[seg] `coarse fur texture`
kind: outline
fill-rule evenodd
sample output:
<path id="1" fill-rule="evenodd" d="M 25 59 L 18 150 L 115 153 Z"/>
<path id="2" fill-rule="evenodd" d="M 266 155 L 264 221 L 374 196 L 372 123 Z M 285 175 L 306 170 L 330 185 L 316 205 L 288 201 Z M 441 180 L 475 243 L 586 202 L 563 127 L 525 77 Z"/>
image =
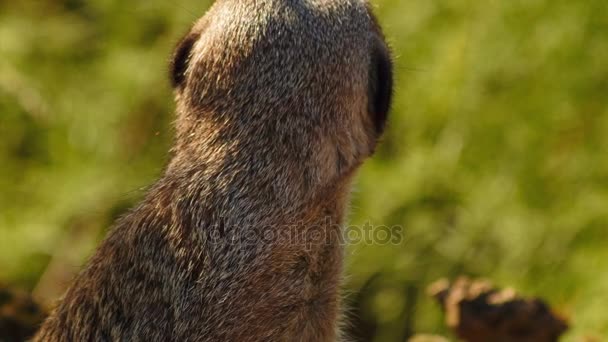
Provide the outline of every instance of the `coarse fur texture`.
<path id="1" fill-rule="evenodd" d="M 177 103 L 176 138 L 171 160 L 160 180 L 149 191 L 142 202 L 119 220 L 36 336 L 36 341 L 334 341 L 339 339 L 340 299 L 343 247 L 340 237 L 353 174 L 361 163 L 372 154 L 383 129 L 391 100 L 392 72 L 389 51 L 368 3 L 363 0 L 218 0 L 177 46 L 170 71 Z"/>

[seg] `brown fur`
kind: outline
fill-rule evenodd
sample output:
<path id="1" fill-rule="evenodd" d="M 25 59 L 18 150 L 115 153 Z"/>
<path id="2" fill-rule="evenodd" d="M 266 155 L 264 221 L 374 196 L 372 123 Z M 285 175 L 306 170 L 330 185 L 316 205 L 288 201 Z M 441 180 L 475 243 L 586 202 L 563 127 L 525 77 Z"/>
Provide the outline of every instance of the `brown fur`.
<path id="1" fill-rule="evenodd" d="M 218 0 L 177 47 L 171 69 L 177 104 L 176 141 L 172 159 L 160 180 L 150 189 L 143 202 L 118 222 L 37 335 L 38 341 L 88 341 L 92 340 L 153 341 L 336 341 L 340 311 L 340 287 L 343 247 L 339 239 L 352 176 L 363 160 L 372 154 L 386 119 L 392 84 L 390 59 L 382 34 L 364 0 Z"/>

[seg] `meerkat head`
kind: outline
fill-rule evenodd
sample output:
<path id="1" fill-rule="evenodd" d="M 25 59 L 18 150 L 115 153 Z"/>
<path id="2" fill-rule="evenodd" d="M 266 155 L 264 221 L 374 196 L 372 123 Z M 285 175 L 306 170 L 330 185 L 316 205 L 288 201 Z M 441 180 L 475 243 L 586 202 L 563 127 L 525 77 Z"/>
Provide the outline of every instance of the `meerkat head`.
<path id="1" fill-rule="evenodd" d="M 237 154 L 277 172 L 285 171 L 296 177 L 294 168 L 299 169 L 302 181 L 324 183 L 350 173 L 367 157 L 371 155 L 384 128 L 391 100 L 392 86 L 392 62 L 383 34 L 366 1 L 362 0 L 217 0 L 205 16 L 199 20 L 177 46 L 171 65 L 170 74 L 177 101 L 177 143 L 191 156 L 204 155 L 211 158 L 238 160 Z"/>

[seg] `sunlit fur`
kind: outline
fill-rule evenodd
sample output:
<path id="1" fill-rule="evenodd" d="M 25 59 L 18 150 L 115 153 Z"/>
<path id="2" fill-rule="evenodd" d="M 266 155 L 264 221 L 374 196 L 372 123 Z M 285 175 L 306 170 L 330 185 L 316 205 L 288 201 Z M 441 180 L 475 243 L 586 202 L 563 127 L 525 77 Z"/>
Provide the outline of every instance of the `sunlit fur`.
<path id="1" fill-rule="evenodd" d="M 178 45 L 170 70 L 176 98 L 176 137 L 171 160 L 160 180 L 150 188 L 143 201 L 118 221 L 36 337 L 37 341 L 332 341 L 338 339 L 343 249 L 339 239 L 319 240 L 317 236 L 340 237 L 352 176 L 360 164 L 372 154 L 386 120 L 392 84 L 390 58 L 382 34 L 364 0 L 218 0 Z M 303 239 L 291 239 L 278 232 L 295 228 Z M 250 237 L 269 232 L 277 232 L 259 240 Z"/>

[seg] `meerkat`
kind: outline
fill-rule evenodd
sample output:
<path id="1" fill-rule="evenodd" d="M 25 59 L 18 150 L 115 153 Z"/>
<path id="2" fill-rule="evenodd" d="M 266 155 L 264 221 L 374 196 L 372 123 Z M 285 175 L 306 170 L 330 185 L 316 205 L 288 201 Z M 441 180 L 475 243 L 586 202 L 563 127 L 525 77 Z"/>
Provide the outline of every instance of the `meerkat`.
<path id="1" fill-rule="evenodd" d="M 384 128 L 392 94 L 392 62 L 384 36 L 367 2 L 363 0 L 218 0 L 179 43 L 173 56 L 170 73 L 176 100 L 176 135 L 172 156 L 161 178 L 149 189 L 142 202 L 118 221 L 35 337 L 36 341 L 334 341 L 340 338 L 339 325 L 341 310 L 340 290 L 344 247 L 339 238 L 347 206 L 351 181 L 360 164 L 372 154 Z"/>

